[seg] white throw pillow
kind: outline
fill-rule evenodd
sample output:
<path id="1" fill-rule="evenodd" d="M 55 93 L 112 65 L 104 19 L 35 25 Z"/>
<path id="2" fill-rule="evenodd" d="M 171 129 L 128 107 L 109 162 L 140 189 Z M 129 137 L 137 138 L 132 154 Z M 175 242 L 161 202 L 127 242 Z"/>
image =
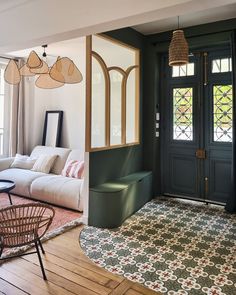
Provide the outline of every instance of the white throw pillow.
<path id="1" fill-rule="evenodd" d="M 36 161 L 32 169 L 31 170 L 39 172 L 48 173 L 49 173 L 52 167 L 57 156 L 58 155 L 40 155 L 38 159 Z"/>
<path id="2" fill-rule="evenodd" d="M 12 164 L 11 163 L 11 168 L 15 168 L 28 169 L 32 169 L 37 159 L 38 158 L 33 158 L 25 155 L 17 154 L 16 155 Z"/>

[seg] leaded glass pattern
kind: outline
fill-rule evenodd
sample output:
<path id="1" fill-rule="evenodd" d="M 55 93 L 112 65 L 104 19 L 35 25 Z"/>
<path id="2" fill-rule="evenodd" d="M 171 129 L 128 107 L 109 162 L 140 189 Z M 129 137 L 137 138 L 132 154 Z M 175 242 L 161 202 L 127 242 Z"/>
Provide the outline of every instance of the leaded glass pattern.
<path id="1" fill-rule="evenodd" d="M 213 109 L 214 135 L 214 141 L 217 142 L 232 142 L 232 85 L 217 85 L 213 86 L 213 101 L 214 105 Z"/>
<path id="2" fill-rule="evenodd" d="M 189 141 L 193 140 L 193 118 L 192 114 L 193 110 L 193 88 L 174 88 L 173 91 L 173 139 L 176 140 L 182 140 Z"/>

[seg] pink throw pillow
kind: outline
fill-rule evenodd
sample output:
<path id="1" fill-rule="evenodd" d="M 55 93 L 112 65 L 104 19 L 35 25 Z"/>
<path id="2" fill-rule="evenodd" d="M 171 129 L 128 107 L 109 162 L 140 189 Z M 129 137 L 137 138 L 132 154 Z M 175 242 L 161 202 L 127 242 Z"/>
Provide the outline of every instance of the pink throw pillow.
<path id="1" fill-rule="evenodd" d="M 70 160 L 65 166 L 62 171 L 61 175 L 67 177 L 77 178 L 79 179 L 83 178 L 84 170 L 84 161 Z"/>

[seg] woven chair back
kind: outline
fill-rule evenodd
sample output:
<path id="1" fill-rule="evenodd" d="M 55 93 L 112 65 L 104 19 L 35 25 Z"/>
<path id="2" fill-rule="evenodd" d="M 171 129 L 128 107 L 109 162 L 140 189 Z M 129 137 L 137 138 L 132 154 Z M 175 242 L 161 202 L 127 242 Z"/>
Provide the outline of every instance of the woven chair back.
<path id="1" fill-rule="evenodd" d="M 20 205 L 15 205 L 4 208 L 0 210 L 0 239 L 2 248 L 8 247 L 9 248 L 13 247 L 22 246 L 33 242 L 43 236 L 51 224 L 52 221 L 55 214 L 55 210 L 50 206 L 46 204 L 36 203 L 30 203 L 26 204 Z"/>

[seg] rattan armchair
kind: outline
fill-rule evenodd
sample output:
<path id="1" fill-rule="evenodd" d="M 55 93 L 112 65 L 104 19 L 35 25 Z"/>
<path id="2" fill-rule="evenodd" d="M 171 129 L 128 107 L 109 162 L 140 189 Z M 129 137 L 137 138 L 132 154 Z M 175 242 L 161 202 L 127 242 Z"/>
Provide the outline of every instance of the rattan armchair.
<path id="1" fill-rule="evenodd" d="M 48 229 L 52 222 L 55 213 L 54 209 L 50 206 L 45 204 L 37 203 L 30 203 L 22 205 L 15 205 L 4 208 L 0 210 L 0 260 L 30 254 L 37 253 L 44 280 L 47 280 L 43 265 L 39 249 L 39 247 L 44 255 L 45 253 L 40 240 L 44 235 Z M 10 256 L 6 258 L 1 258 L 2 253 L 4 248 L 11 248 L 24 246 L 33 244 L 37 250 L 33 252 L 27 252 L 22 254 Z"/>

